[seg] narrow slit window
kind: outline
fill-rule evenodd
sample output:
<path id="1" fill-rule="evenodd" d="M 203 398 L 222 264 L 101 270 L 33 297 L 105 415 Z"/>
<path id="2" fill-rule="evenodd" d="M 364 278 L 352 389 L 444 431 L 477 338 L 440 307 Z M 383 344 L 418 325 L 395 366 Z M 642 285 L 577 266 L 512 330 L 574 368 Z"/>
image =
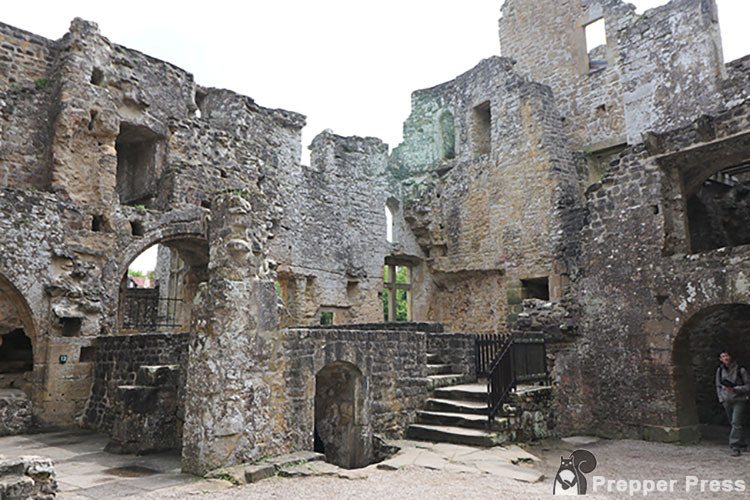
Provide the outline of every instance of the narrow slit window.
<path id="1" fill-rule="evenodd" d="M 475 155 L 478 156 L 490 153 L 491 147 L 491 128 L 492 120 L 490 102 L 488 101 L 477 106 L 473 109 L 472 124 L 472 142 Z"/>
<path id="2" fill-rule="evenodd" d="M 386 204 L 385 208 L 386 222 L 386 238 L 387 242 L 391 243 L 394 241 L 393 236 L 393 215 L 391 209 Z"/>

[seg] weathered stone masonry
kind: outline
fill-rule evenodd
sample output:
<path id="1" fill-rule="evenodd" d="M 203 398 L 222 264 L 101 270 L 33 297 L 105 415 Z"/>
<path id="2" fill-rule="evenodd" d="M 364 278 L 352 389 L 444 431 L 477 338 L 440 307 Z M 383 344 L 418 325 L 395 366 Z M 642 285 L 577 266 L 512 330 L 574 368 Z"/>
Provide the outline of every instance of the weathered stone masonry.
<path id="1" fill-rule="evenodd" d="M 115 442 L 127 448 L 141 429 L 156 447 L 176 445 L 182 432 L 183 468 L 195 473 L 277 452 L 324 446 L 328 459 L 349 467 L 365 464 L 372 452 L 372 435 L 399 436 L 429 393 L 424 371 L 427 352 L 437 350 L 454 371 L 472 380 L 470 332 L 542 333 L 548 340 L 554 388 L 553 401 L 528 401 L 529 429 L 545 410 L 554 416 L 557 433 L 583 432 L 674 441 L 696 439 L 699 424 L 720 417 L 705 386 L 713 368 L 706 359 L 722 344 L 746 345 L 750 286 L 748 245 L 750 133 L 750 58 L 723 64 L 715 1 L 677 0 L 639 16 L 620 0 L 506 0 L 500 25 L 501 57 L 489 57 L 452 81 L 414 92 L 402 143 L 391 152 L 378 138 L 342 137 L 326 131 L 313 140 L 311 166 L 300 164 L 302 114 L 262 106 L 229 90 L 200 87 L 185 70 L 110 42 L 90 23 L 76 18 L 64 38 L 54 42 L 0 23 L 0 340 L 0 385 L 18 418 L 4 428 L 16 432 L 31 425 L 40 428 L 81 424 L 112 432 Z M 158 242 L 162 247 L 160 298 L 173 283 L 184 306 L 178 328 L 155 331 L 125 330 L 126 268 L 141 252 Z M 384 265 L 410 268 L 410 320 L 445 323 L 448 334 L 436 327 L 350 326 L 383 321 Z M 138 391 L 156 397 L 159 417 L 171 431 L 162 443 L 134 399 Z M 604 18 L 607 44 L 586 53 L 585 27 Z M 386 206 L 393 217 L 393 242 L 386 241 Z M 331 327 L 310 328 L 326 317 Z"/>

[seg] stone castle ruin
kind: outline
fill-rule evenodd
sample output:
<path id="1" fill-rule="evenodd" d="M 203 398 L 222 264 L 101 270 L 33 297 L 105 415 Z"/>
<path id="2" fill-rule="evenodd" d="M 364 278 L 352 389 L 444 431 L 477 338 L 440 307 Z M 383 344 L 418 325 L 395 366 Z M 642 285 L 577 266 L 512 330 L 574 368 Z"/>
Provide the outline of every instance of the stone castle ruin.
<path id="1" fill-rule="evenodd" d="M 699 425 L 719 419 L 710 382 L 720 346 L 733 345 L 739 358 L 750 359 L 750 57 L 724 64 L 715 0 L 676 0 L 640 15 L 620 0 L 505 0 L 499 27 L 502 57 L 490 57 L 451 81 L 412 93 L 412 111 L 404 126 L 404 141 L 391 152 L 381 140 L 321 133 L 312 141 L 310 166 L 300 164 L 302 114 L 264 107 L 229 90 L 202 87 L 180 68 L 108 41 L 92 23 L 77 19 L 57 42 L 0 23 L 0 434 L 78 425 L 111 434 L 110 449 L 137 453 L 181 448 L 184 470 L 196 473 L 287 451 L 321 449 L 330 461 L 349 468 L 367 464 L 375 454 L 373 435 L 402 436 L 438 385 L 436 375 L 456 381 L 475 381 L 474 334 L 543 335 L 553 389 L 544 410 L 550 431 L 681 442 L 699 439 Z M 152 245 L 160 245 L 154 288 L 142 288 L 127 274 L 130 263 Z M 602 24 L 607 43 L 587 49 L 587 31 Z"/>

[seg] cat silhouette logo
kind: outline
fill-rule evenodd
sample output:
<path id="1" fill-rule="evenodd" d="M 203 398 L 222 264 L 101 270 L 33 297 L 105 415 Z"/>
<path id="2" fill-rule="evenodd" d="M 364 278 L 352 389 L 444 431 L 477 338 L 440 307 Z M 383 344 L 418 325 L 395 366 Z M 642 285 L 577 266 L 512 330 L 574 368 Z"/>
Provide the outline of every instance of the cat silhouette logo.
<path id="1" fill-rule="evenodd" d="M 561 461 L 560 466 L 555 477 L 553 488 L 553 495 L 585 495 L 587 490 L 587 481 L 585 475 L 592 472 L 596 467 L 597 462 L 595 456 L 590 452 L 586 450 L 576 450 L 566 459 L 561 456 Z"/>

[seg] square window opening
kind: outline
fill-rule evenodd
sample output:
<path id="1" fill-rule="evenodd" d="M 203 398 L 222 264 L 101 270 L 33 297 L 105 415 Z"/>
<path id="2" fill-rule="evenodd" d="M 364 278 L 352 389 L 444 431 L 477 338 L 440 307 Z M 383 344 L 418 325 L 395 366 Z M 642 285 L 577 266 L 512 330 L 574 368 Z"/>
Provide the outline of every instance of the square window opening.
<path id="1" fill-rule="evenodd" d="M 550 296 L 549 289 L 548 277 L 541 277 L 529 279 L 521 280 L 522 286 L 522 299 L 537 299 L 547 301 L 549 301 Z"/>
<path id="2" fill-rule="evenodd" d="M 158 164 L 157 157 L 159 149 L 160 137 L 148 128 L 123 122 L 120 126 L 120 132 L 117 137 L 115 145 L 117 156 L 116 190 L 122 204 L 138 205 L 145 204 L 153 197 L 155 189 L 154 181 Z"/>
<path id="3" fill-rule="evenodd" d="M 586 48 L 588 56 L 588 64 L 589 72 L 594 72 L 606 68 L 608 63 L 607 58 L 607 48 L 606 27 L 604 17 L 599 19 L 585 26 L 584 31 L 586 43 Z"/>

